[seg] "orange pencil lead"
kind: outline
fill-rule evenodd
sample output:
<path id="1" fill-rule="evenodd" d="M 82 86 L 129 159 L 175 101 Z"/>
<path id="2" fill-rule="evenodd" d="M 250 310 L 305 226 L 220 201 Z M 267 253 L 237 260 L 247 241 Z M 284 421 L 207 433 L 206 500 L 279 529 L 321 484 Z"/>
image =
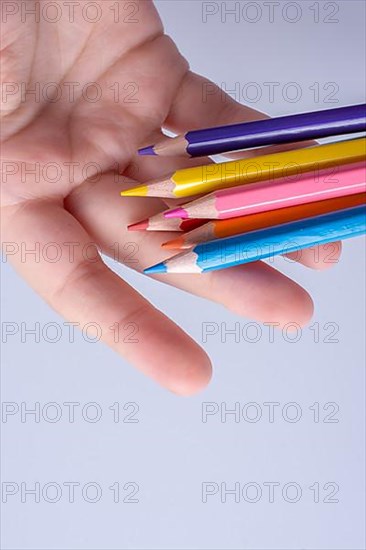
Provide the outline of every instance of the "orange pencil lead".
<path id="1" fill-rule="evenodd" d="M 173 239 L 164 243 L 161 244 L 161 248 L 166 249 L 173 250 L 180 249 L 184 248 L 184 239 L 180 237 L 180 238 Z"/>

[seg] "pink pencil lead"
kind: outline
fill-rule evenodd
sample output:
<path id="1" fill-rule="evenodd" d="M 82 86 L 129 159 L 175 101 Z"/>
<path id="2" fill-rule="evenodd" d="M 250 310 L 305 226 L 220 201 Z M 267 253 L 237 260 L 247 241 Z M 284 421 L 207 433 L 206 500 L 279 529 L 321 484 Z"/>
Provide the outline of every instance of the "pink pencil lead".
<path id="1" fill-rule="evenodd" d="M 128 225 L 128 230 L 131 231 L 139 231 L 146 230 L 148 227 L 148 220 L 144 220 L 133 224 Z"/>
<path id="2" fill-rule="evenodd" d="M 187 219 L 188 217 L 186 210 L 182 208 L 176 208 L 164 213 L 164 217 L 167 218 L 176 218 Z"/>

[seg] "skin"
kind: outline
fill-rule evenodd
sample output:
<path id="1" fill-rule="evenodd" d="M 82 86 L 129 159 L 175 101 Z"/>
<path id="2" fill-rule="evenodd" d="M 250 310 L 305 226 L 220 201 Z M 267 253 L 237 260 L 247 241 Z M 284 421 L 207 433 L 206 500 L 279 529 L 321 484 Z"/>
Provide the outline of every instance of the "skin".
<path id="1" fill-rule="evenodd" d="M 119 243 L 119 260 L 138 270 L 165 259 L 169 254 L 159 246 L 173 234 L 127 233 L 127 225 L 167 208 L 159 199 L 120 198 L 119 190 L 164 175 L 178 168 L 203 163 L 210 160 L 137 158 L 136 149 L 159 140 L 162 126 L 179 134 L 191 129 L 257 119 L 264 115 L 237 103 L 213 87 L 206 101 L 202 101 L 202 90 L 210 81 L 192 73 L 171 39 L 165 35 L 157 12 L 149 0 L 138 3 L 139 12 L 130 18 L 121 1 L 121 19 L 116 24 L 110 7 L 116 2 L 102 1 L 102 19 L 94 24 L 84 19 L 80 9 L 75 11 L 75 22 L 71 24 L 66 10 L 58 23 L 34 22 L 34 17 L 9 16 L 7 22 L 2 24 L 1 71 L 4 83 L 26 83 L 29 90 L 39 83 L 42 92 L 48 82 L 59 83 L 63 97 L 50 102 L 43 92 L 37 102 L 30 93 L 24 98 L 15 91 L 6 95 L 1 107 L 2 129 L 2 161 L 5 174 L 2 179 L 2 241 L 7 244 L 8 259 L 35 290 L 62 316 L 82 326 L 92 321 L 100 325 L 104 341 L 144 373 L 173 392 L 183 395 L 193 394 L 205 386 L 211 378 L 211 364 L 206 354 L 189 336 L 105 265 L 97 249 L 111 256 L 113 243 Z M 303 288 L 270 266 L 259 262 L 199 276 L 159 276 L 164 282 L 222 304 L 235 313 L 261 321 L 285 324 L 291 321 L 303 325 L 309 321 L 313 312 L 312 300 Z M 301 264 L 318 269 L 331 265 L 321 260 L 332 252 L 333 262 L 340 254 L 340 244 L 318 249 L 318 258 L 313 251 L 302 251 Z M 56 261 L 47 261 L 47 257 L 22 256 L 21 248 L 44 250 L 47 243 L 57 243 L 62 256 Z M 138 325 L 137 344 L 115 340 L 115 323 L 119 324 L 122 334 L 127 323 Z M 88 101 L 80 92 L 89 82 L 97 82 L 102 95 L 97 102 Z M 59 176 L 56 182 L 50 182 L 55 173 L 42 170 L 52 162 L 58 164 Z M 69 93 L 65 82 L 77 82 L 74 98 Z M 134 264 L 127 262 L 131 248 L 122 248 L 133 241 Z M 118 81 L 121 85 L 118 102 L 111 87 Z M 38 177 L 25 170 L 39 168 Z M 72 255 L 67 243 L 76 243 Z M 87 97 L 93 97 L 96 89 L 90 89 Z M 124 90 L 123 85 L 133 82 L 133 86 Z M 133 91 L 136 102 L 128 101 Z M 121 175 L 116 177 L 116 165 Z"/>

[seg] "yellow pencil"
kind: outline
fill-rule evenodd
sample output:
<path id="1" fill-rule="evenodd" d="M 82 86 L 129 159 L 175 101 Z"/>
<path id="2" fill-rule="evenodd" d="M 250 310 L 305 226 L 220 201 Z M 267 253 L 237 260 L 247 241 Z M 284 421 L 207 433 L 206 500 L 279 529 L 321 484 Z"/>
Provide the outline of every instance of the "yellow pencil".
<path id="1" fill-rule="evenodd" d="M 185 197 L 214 191 L 220 189 L 253 182 L 299 174 L 312 170 L 316 171 L 323 168 L 359 161 L 364 159 L 366 155 L 366 138 L 359 138 L 305 148 L 227 162 L 207 165 L 178 170 L 163 180 L 155 180 L 147 184 L 120 192 L 122 196 Z"/>

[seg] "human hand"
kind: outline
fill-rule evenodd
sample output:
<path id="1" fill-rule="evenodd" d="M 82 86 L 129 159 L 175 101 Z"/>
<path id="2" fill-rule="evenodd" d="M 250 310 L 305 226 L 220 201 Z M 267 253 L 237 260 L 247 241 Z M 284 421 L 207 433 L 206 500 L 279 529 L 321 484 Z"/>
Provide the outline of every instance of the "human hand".
<path id="1" fill-rule="evenodd" d="M 137 148 L 158 141 L 162 126 L 180 134 L 190 129 L 257 119 L 260 114 L 235 102 L 204 79 L 190 72 L 187 63 L 163 30 L 158 14 L 151 2 L 120 2 L 120 17 L 115 21 L 114 1 L 102 0 L 102 19 L 92 24 L 77 10 L 72 24 L 67 11 L 56 24 L 41 18 L 37 24 L 32 16 L 21 21 L 21 10 L 3 23 L 1 68 L 4 84 L 2 111 L 2 238 L 5 252 L 18 271 L 51 306 L 68 320 L 84 325 L 93 321 L 100 326 L 104 341 L 143 372 L 174 392 L 185 395 L 192 394 L 207 384 L 211 375 L 211 364 L 205 353 L 189 336 L 106 266 L 97 250 L 111 256 L 119 249 L 119 261 L 127 261 L 131 239 L 127 225 L 164 209 L 166 205 L 158 199 L 120 198 L 121 188 L 164 175 L 178 168 L 209 161 L 136 157 Z M 300 286 L 267 264 L 256 263 L 202 275 L 160 275 L 160 280 L 192 293 L 221 303 L 236 313 L 262 321 L 285 324 L 291 321 L 302 325 L 310 319 L 313 309 L 311 297 Z M 167 257 L 159 245 L 171 235 L 134 233 L 136 268 L 140 270 Z M 138 344 L 115 339 L 116 322 L 121 329 L 130 323 L 138 326 Z M 302 251 L 301 262 L 310 267 L 324 267 L 322 259 L 328 252 L 321 246 L 316 262 L 313 251 Z M 38 85 L 41 94 L 23 94 L 25 90 L 37 90 Z M 212 92 L 202 101 L 203 88 Z M 36 254 L 23 255 L 25 250 L 39 250 Z M 139 9 L 132 15 L 131 6 Z M 36 3 L 28 1 L 29 9 Z M 341 245 L 336 245 L 337 256 Z"/>

